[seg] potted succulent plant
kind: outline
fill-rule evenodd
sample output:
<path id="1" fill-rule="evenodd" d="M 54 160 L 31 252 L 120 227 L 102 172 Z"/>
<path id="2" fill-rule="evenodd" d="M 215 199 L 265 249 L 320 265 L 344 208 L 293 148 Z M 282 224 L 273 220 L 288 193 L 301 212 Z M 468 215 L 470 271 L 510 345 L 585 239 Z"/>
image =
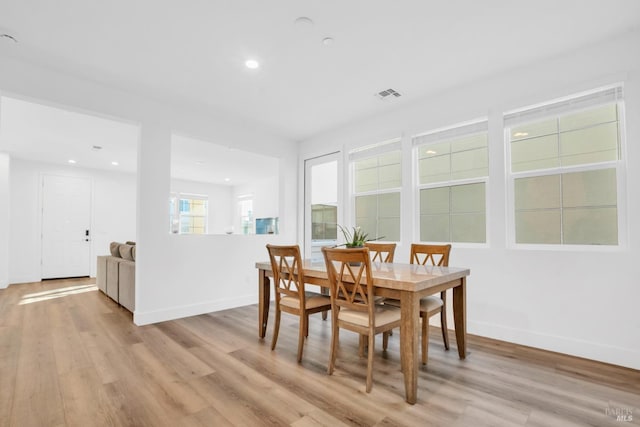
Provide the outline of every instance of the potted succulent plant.
<path id="1" fill-rule="evenodd" d="M 350 230 L 339 225 L 338 226 L 343 234 L 345 241 L 344 245 L 348 248 L 354 248 L 363 247 L 365 242 L 377 240 L 380 238 L 368 239 L 368 233 L 363 232 L 360 227 L 354 227 Z M 337 246 L 342 246 L 341 244 Z"/>

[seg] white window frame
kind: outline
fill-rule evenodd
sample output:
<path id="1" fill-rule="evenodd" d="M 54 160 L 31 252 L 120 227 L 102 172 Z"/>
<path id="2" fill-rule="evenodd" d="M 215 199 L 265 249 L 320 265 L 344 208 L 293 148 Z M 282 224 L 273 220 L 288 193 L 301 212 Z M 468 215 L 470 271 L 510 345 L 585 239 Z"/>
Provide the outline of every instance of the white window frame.
<path id="1" fill-rule="evenodd" d="M 351 225 L 346 228 L 356 225 L 356 197 L 397 193 L 400 195 L 400 205 L 399 240 L 379 239 L 380 242 L 400 243 L 402 241 L 403 231 L 402 211 L 403 209 L 403 178 L 404 174 L 401 173 L 401 182 L 399 187 L 387 188 L 380 190 L 374 190 L 357 193 L 355 189 L 355 162 L 359 160 L 363 160 L 394 151 L 398 151 L 401 155 L 401 161 L 400 163 L 401 171 L 404 165 L 402 160 L 403 156 L 402 138 L 400 137 L 354 149 L 350 151 L 348 157 L 349 163 L 350 213 Z M 380 236 L 369 235 L 369 238 L 376 238 Z M 338 238 L 340 239 L 342 233 L 338 232 Z"/>
<path id="2" fill-rule="evenodd" d="M 525 250 L 601 252 L 617 252 L 627 248 L 627 225 L 626 142 L 623 84 L 619 83 L 588 91 L 509 111 L 503 113 L 503 121 L 505 156 L 505 172 L 507 195 L 507 230 L 507 249 Z M 607 169 L 616 168 L 617 196 L 618 245 L 612 245 L 546 244 L 516 243 L 515 198 L 515 179 L 523 178 L 554 175 Z M 618 113 L 619 151 L 617 160 L 581 165 L 565 166 L 521 172 L 511 172 L 511 151 L 510 128 L 516 125 L 532 122 L 578 112 L 611 103 L 617 103 Z M 528 112 L 531 112 L 531 120 L 517 120 Z M 607 96 L 610 100 L 606 101 Z"/>
<path id="3" fill-rule="evenodd" d="M 485 248 L 490 246 L 489 222 L 490 216 L 490 207 L 489 203 L 490 197 L 489 175 L 490 165 L 486 176 L 482 177 L 449 180 L 426 184 L 420 184 L 419 151 L 420 147 L 441 143 L 451 139 L 483 133 L 487 134 L 487 162 L 491 161 L 488 125 L 488 117 L 481 118 L 414 135 L 411 137 L 412 145 L 412 160 L 414 172 L 414 195 L 415 199 L 414 222 L 414 241 L 428 244 L 441 244 L 445 242 L 421 241 L 421 214 L 420 207 L 421 197 L 420 192 L 424 189 L 441 188 L 480 183 L 484 183 L 485 187 L 485 242 L 446 242 L 461 248 Z"/>

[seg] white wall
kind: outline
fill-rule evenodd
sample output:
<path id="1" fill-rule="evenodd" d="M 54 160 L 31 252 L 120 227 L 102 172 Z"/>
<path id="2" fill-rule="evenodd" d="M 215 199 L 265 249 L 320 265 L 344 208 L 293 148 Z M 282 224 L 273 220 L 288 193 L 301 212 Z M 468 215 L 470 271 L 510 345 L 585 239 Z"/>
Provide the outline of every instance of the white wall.
<path id="1" fill-rule="evenodd" d="M 402 136 L 404 148 L 409 149 L 411 135 L 481 117 L 489 116 L 490 172 L 488 214 L 488 247 L 476 248 L 454 245 L 450 264 L 471 268 L 467 291 L 468 329 L 471 333 L 640 369 L 640 317 L 638 313 L 640 286 L 634 267 L 640 257 L 640 187 L 634 184 L 640 182 L 640 149 L 640 60 L 637 50 L 640 45 L 640 32 L 636 31 L 625 37 L 580 50 L 570 54 L 435 94 L 422 101 L 350 125 L 302 143 L 300 150 L 303 159 L 338 150 L 345 152 L 355 147 Z M 626 236 L 628 244 L 615 251 L 595 250 L 590 251 L 568 250 L 553 251 L 509 249 L 506 244 L 506 188 L 504 174 L 504 148 L 502 125 L 502 112 L 614 83 L 621 81 L 625 84 L 628 180 L 626 215 L 629 220 Z M 411 185 L 411 158 L 404 156 L 403 219 L 402 241 L 396 253 L 396 260 L 408 260 L 409 244 L 420 239 L 414 213 L 416 194 Z M 299 210 L 299 232 L 302 232 L 303 211 Z M 348 206 L 348 200 L 343 200 L 343 206 Z"/>
<path id="2" fill-rule="evenodd" d="M 232 210 L 232 190 L 231 186 L 219 185 L 208 183 L 175 179 L 171 179 L 171 193 L 181 193 L 202 195 L 208 197 L 208 213 L 207 234 L 225 234 L 226 229 L 233 224 L 231 212 Z"/>
<path id="3" fill-rule="evenodd" d="M 0 152 L 0 289 L 6 288 L 9 283 L 9 241 L 10 219 L 9 201 L 10 193 L 10 183 L 9 179 L 10 163 L 10 158 L 8 154 Z"/>
<path id="4" fill-rule="evenodd" d="M 96 271 L 95 256 L 109 253 L 109 242 L 115 241 L 135 240 L 136 200 L 135 175 L 26 161 L 13 158 L 11 162 L 10 176 L 11 188 L 10 206 L 11 220 L 9 266 L 9 283 L 19 283 L 41 281 L 41 217 L 40 213 L 41 199 L 41 180 L 43 174 L 90 178 L 92 183 L 92 206 L 91 275 L 95 276 Z"/>

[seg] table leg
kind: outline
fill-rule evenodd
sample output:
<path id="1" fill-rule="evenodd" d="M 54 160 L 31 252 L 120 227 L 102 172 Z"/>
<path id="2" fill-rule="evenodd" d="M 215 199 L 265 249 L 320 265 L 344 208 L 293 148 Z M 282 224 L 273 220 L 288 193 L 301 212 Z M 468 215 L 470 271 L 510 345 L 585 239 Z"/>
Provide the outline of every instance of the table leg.
<path id="1" fill-rule="evenodd" d="M 270 279 L 266 274 L 266 270 L 259 270 L 259 305 L 258 309 L 259 319 L 259 323 L 258 330 L 260 338 L 264 338 L 266 334 L 266 330 L 267 326 L 270 302 Z"/>
<path id="2" fill-rule="evenodd" d="M 466 356 L 466 277 L 463 277 L 459 285 L 453 288 L 453 299 L 454 321 L 457 346 L 460 359 L 464 359 Z"/>
<path id="3" fill-rule="evenodd" d="M 417 384 L 419 368 L 418 364 L 419 360 L 418 354 L 419 342 L 420 309 L 419 298 L 414 292 L 401 292 L 401 314 L 400 343 L 401 365 L 403 370 L 406 396 L 406 401 L 411 404 L 415 404 L 417 400 Z"/>

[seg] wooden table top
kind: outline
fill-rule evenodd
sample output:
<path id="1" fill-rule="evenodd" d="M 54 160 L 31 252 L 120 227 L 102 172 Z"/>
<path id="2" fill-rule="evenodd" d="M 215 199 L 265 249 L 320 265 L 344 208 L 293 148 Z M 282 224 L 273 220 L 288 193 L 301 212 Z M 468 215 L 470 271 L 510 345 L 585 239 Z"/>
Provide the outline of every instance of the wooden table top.
<path id="1" fill-rule="evenodd" d="M 375 279 L 375 285 L 383 288 L 417 292 L 470 275 L 470 268 L 450 267 L 441 267 L 415 264 L 397 263 L 391 263 L 371 262 L 373 279 Z M 312 261 L 307 259 L 303 261 L 304 275 L 309 278 L 327 279 L 326 267 L 324 261 Z M 256 268 L 271 271 L 270 261 L 256 262 Z"/>

